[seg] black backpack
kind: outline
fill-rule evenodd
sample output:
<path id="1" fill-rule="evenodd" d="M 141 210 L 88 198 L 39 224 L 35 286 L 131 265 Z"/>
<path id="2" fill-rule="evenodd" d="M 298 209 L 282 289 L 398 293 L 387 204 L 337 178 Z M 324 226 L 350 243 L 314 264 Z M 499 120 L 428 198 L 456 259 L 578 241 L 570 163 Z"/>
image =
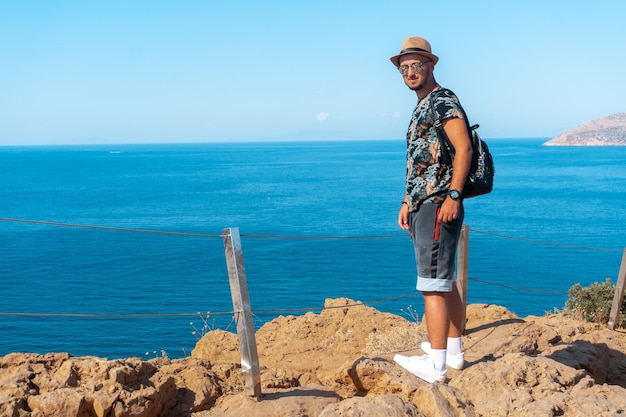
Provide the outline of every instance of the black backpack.
<path id="1" fill-rule="evenodd" d="M 469 198 L 490 193 L 493 188 L 493 183 L 495 172 L 493 158 L 485 141 L 481 139 L 476 130 L 480 126 L 477 124 L 469 126 L 468 119 L 465 114 L 466 123 L 470 139 L 472 143 L 473 153 L 471 167 L 462 194 L 464 198 Z M 430 101 L 432 114 L 435 120 L 434 123 L 441 146 L 441 150 L 440 163 L 451 166 L 455 151 L 446 134 L 441 121 L 436 115 L 431 95 Z"/>

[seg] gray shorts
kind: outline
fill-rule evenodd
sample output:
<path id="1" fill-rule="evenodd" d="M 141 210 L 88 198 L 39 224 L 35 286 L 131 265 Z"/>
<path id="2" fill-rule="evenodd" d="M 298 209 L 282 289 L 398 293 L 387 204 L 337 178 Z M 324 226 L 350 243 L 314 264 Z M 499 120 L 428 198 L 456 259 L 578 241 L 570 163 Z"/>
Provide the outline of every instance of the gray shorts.
<path id="1" fill-rule="evenodd" d="M 410 227 L 418 272 L 416 289 L 422 291 L 451 292 L 453 283 L 456 279 L 455 266 L 457 246 L 464 217 L 464 209 L 461 203 L 458 219 L 450 223 L 438 223 L 437 214 L 441 204 L 427 203 L 421 205 L 418 210 L 410 213 Z"/>

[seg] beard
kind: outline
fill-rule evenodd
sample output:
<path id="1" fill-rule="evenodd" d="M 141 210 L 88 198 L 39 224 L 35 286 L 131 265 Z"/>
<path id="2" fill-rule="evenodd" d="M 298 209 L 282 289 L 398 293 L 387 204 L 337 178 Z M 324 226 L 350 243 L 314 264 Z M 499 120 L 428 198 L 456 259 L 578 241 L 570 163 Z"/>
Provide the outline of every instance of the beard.
<path id="1" fill-rule="evenodd" d="M 420 90 L 424 87 L 425 83 L 425 81 L 423 81 L 419 83 L 414 85 L 411 85 L 407 83 L 406 84 L 411 90 L 416 91 L 416 92 Z"/>
<path id="2" fill-rule="evenodd" d="M 427 84 L 431 77 L 431 73 L 429 72 L 424 76 L 419 78 L 420 81 L 417 82 L 417 84 L 412 84 L 411 81 L 416 81 L 416 79 L 410 80 L 406 80 L 405 78 L 405 83 L 410 90 L 417 92 L 423 89 Z"/>

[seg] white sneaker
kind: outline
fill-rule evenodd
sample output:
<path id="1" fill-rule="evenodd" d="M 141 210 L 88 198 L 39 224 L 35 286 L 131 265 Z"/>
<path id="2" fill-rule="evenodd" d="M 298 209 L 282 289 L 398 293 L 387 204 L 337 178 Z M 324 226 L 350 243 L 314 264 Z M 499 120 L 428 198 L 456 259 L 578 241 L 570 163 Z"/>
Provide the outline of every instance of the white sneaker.
<path id="1" fill-rule="evenodd" d="M 393 359 L 397 363 L 403 368 L 420 378 L 430 383 L 437 382 L 435 381 L 441 382 L 445 381 L 447 370 L 440 371 L 435 369 L 433 361 L 428 355 L 416 356 L 407 356 L 396 354 Z"/>
<path id="2" fill-rule="evenodd" d="M 459 354 L 450 354 L 448 351 L 446 354 L 446 365 L 454 369 L 461 370 L 464 368 L 465 361 L 464 360 L 464 351 Z M 432 348 L 430 342 L 421 342 L 421 348 L 426 354 L 430 354 Z"/>

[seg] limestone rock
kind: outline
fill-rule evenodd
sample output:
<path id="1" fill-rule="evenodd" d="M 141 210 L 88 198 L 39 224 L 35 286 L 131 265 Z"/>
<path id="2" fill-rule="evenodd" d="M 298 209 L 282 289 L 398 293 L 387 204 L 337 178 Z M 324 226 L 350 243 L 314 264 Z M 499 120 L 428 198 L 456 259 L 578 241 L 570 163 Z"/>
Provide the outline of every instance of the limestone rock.
<path id="1" fill-rule="evenodd" d="M 339 403 L 327 406 L 318 417 L 359 417 L 363 416 L 374 417 L 426 417 L 414 404 L 397 395 L 389 394 L 380 396 L 368 398 L 358 397 L 350 398 Z"/>
<path id="2" fill-rule="evenodd" d="M 338 403 L 340 399 L 331 389 L 315 384 L 289 389 L 270 390 L 262 395 L 262 399 L 258 401 L 242 394 L 230 395 L 221 400 L 214 408 L 208 411 L 194 414 L 194 417 L 270 417 L 319 416 L 328 405 Z"/>
<path id="3" fill-rule="evenodd" d="M 262 396 L 257 399 L 246 396 L 236 334 L 220 331 L 209 332 L 200 341 L 189 358 L 170 360 L 164 357 L 144 361 L 138 358 L 111 360 L 94 357 L 73 357 L 67 353 L 33 354 L 16 353 L 0 358 L 0 415 L 10 417 L 62 416 L 67 417 L 190 417 L 226 416 L 284 417 L 429 416 L 482 417 L 571 416 L 610 416 L 626 414 L 626 333 L 622 330 L 612 331 L 601 325 L 577 321 L 561 314 L 520 318 L 502 307 L 482 304 L 468 305 L 466 332 L 463 337 L 467 366 L 461 371 L 448 369 L 447 382 L 428 384 L 399 367 L 392 360 L 394 353 L 422 354 L 419 345 L 425 338 L 424 322 L 414 323 L 347 299 L 327 300 L 323 312 L 275 318 L 256 332 L 261 370 Z"/>

